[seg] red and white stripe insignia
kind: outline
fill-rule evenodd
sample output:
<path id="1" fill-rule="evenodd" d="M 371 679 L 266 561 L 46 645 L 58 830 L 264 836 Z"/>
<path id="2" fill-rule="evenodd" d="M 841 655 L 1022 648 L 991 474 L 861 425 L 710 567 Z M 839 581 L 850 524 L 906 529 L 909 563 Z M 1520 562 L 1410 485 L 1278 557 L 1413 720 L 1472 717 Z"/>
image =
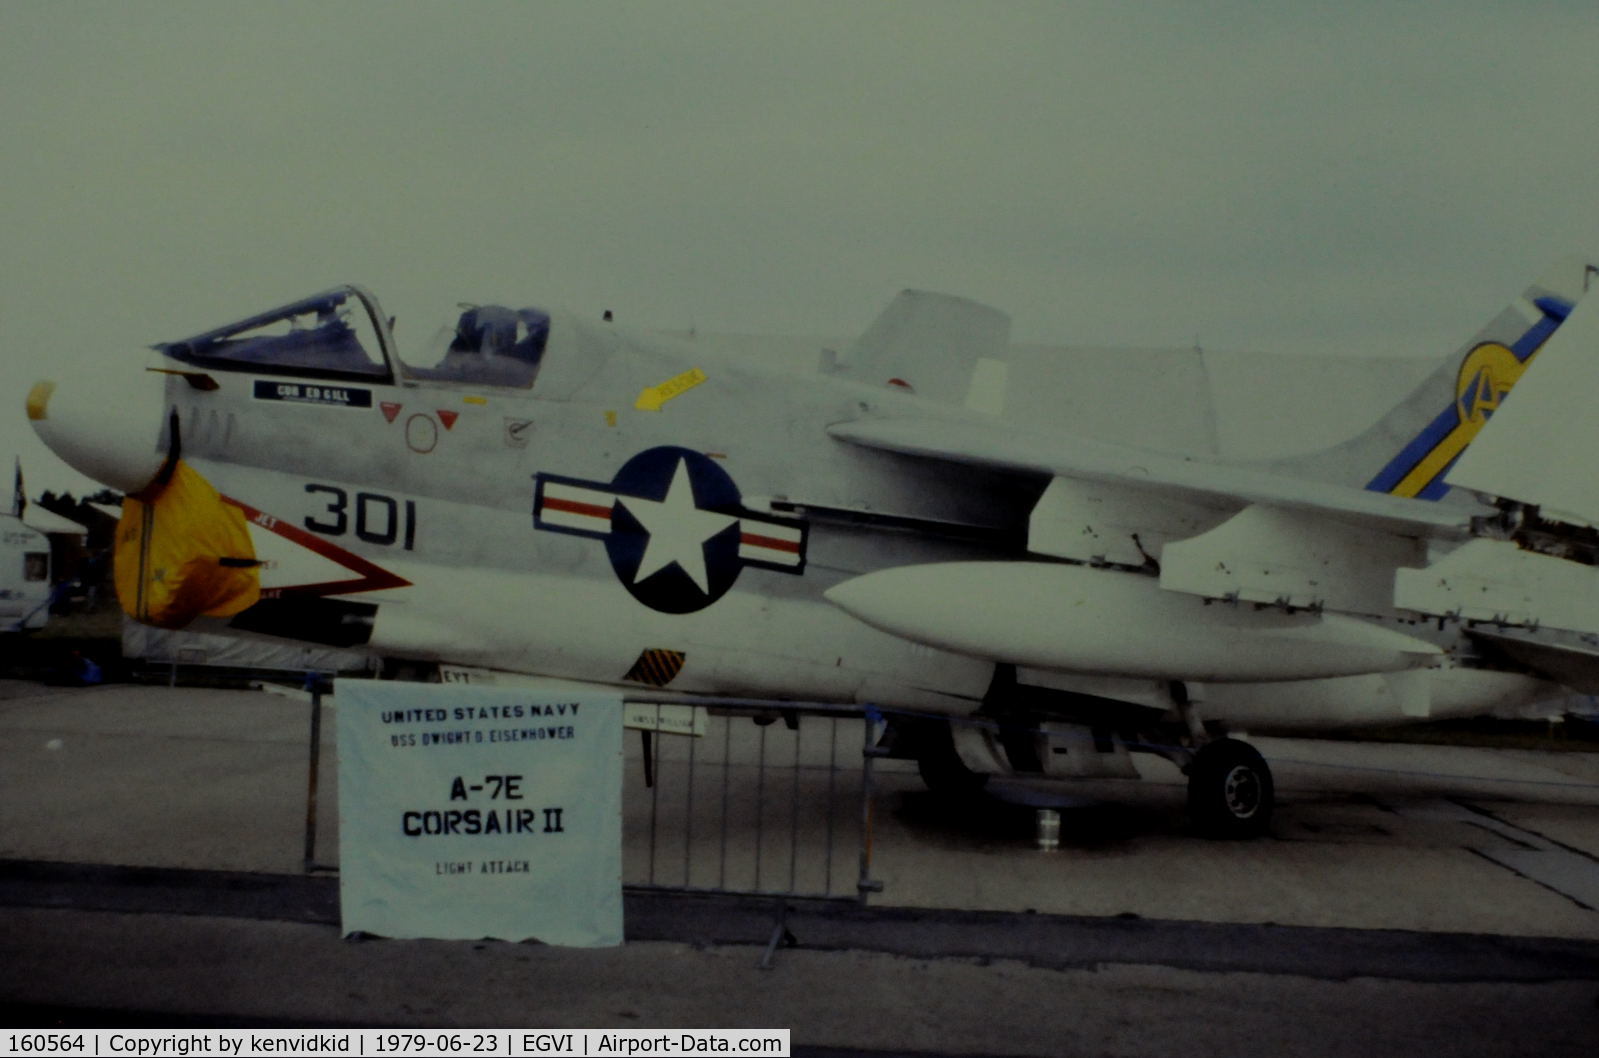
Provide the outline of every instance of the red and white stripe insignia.
<path id="1" fill-rule="evenodd" d="M 603 534 L 609 532 L 613 508 L 617 498 L 615 493 L 547 479 L 543 484 L 538 512 L 539 521 L 546 526 Z"/>
<path id="2" fill-rule="evenodd" d="M 805 522 L 743 507 L 735 485 L 710 458 L 665 446 L 634 457 L 634 463 L 647 457 L 660 465 L 649 467 L 651 474 L 621 474 L 629 487 L 538 472 L 535 476 L 533 527 L 614 542 L 613 534 L 626 534 L 630 544 L 608 549 L 610 559 L 624 585 L 650 607 L 673 613 L 691 612 L 711 603 L 729 588 L 745 565 L 798 576 L 805 572 L 808 530 Z M 656 482 L 671 479 L 662 493 Z M 675 570 L 671 577 L 656 576 L 667 569 Z"/>
<path id="3" fill-rule="evenodd" d="M 740 536 L 739 557 L 743 560 L 799 567 L 802 561 L 803 530 L 799 525 L 787 524 L 752 518 L 742 518 L 739 524 Z"/>

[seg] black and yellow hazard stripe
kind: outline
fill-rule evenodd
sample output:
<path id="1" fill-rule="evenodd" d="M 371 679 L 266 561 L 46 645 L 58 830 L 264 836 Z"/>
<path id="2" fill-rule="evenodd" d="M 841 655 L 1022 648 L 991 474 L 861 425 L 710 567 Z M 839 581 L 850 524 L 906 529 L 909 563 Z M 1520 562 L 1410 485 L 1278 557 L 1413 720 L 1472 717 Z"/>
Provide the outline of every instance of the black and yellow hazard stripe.
<path id="1" fill-rule="evenodd" d="M 664 687 L 678 675 L 684 664 L 686 656 L 684 652 L 672 650 L 651 648 L 644 650 L 623 678 L 627 680 L 655 687 Z"/>

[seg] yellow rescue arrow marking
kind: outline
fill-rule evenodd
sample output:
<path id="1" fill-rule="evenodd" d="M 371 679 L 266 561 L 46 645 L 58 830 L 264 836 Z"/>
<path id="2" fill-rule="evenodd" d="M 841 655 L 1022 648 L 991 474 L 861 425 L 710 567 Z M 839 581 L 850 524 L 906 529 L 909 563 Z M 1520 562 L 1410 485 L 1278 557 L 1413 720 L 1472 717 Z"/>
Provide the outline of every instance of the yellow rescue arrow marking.
<path id="1" fill-rule="evenodd" d="M 635 404 L 636 410 L 659 411 L 666 402 L 708 380 L 706 374 L 700 368 L 693 368 L 653 387 L 646 387 L 640 394 Z"/>

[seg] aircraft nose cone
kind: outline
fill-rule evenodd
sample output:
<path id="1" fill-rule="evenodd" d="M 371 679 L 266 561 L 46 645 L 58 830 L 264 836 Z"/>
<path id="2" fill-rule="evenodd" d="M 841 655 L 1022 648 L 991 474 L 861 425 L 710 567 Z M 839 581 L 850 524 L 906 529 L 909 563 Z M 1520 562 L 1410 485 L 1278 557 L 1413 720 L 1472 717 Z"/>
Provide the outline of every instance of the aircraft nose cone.
<path id="1" fill-rule="evenodd" d="M 46 380 L 36 383 L 27 396 L 26 407 L 30 422 L 43 442 L 70 466 L 89 477 L 124 493 L 136 493 L 151 482 L 165 462 L 166 452 L 162 445 L 165 380 L 161 375 L 139 369 L 135 378 L 113 370 L 60 381 Z"/>

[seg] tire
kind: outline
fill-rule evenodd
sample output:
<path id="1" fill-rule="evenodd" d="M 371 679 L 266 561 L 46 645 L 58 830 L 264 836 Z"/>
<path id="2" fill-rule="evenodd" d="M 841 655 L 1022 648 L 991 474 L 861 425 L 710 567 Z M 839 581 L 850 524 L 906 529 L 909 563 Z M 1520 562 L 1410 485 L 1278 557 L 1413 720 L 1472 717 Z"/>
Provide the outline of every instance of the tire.
<path id="1" fill-rule="evenodd" d="M 1214 839 L 1235 840 L 1261 836 L 1268 831 L 1274 807 L 1274 785 L 1269 767 L 1260 753 L 1247 743 L 1234 739 L 1221 739 L 1207 744 L 1198 751 L 1188 773 L 1188 808 L 1191 821 L 1201 834 Z"/>

